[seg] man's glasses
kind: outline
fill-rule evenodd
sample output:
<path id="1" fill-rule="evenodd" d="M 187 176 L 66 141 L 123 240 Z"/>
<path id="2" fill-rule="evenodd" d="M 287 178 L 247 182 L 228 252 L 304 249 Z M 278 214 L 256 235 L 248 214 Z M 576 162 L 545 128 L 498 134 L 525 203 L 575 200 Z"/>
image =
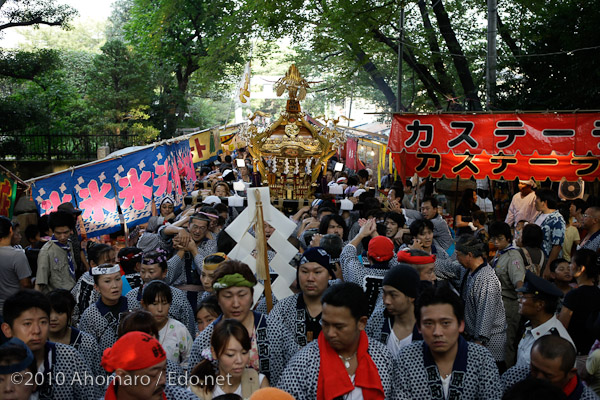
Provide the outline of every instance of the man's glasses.
<path id="1" fill-rule="evenodd" d="M 189 229 L 192 232 L 202 232 L 207 230 L 207 226 L 191 225 L 190 224 Z"/>

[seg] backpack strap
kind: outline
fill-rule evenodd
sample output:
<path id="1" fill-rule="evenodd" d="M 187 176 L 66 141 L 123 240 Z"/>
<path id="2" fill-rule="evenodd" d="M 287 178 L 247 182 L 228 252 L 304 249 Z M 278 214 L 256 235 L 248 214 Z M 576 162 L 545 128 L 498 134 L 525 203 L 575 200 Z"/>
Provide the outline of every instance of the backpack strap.
<path id="1" fill-rule="evenodd" d="M 519 252 L 524 262 L 524 266 L 527 267 L 532 264 L 532 261 L 530 255 L 523 248 L 519 247 L 517 247 L 517 249 Z"/>

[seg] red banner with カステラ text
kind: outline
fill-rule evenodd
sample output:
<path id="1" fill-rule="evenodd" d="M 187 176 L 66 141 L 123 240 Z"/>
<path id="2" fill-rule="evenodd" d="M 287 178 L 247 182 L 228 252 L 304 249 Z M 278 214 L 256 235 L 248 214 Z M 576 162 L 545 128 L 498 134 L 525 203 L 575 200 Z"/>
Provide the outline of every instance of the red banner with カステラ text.
<path id="1" fill-rule="evenodd" d="M 421 177 L 450 178 L 458 176 L 465 179 L 473 177 L 477 179 L 501 179 L 512 180 L 516 178 L 526 179 L 532 178 L 542 181 L 548 178 L 554 181 L 560 181 L 563 177 L 570 181 L 574 181 L 580 178 L 584 180 L 591 181 L 600 176 L 600 156 L 548 155 L 540 155 L 536 152 L 530 156 L 514 155 L 490 155 L 486 153 L 476 154 L 443 154 L 419 153 L 415 154 L 397 153 L 392 154 L 394 162 L 397 166 L 404 162 L 407 177 L 416 174 Z"/>
<path id="2" fill-rule="evenodd" d="M 408 114 L 394 114 L 388 146 L 389 151 L 394 152 L 445 154 L 449 153 L 460 154 L 478 154 L 531 155 L 535 152 L 541 155 L 557 154 L 564 156 L 571 154 L 579 156 L 591 155 L 600 156 L 600 113 L 548 113 L 460 114 L 434 114 L 430 115 Z"/>

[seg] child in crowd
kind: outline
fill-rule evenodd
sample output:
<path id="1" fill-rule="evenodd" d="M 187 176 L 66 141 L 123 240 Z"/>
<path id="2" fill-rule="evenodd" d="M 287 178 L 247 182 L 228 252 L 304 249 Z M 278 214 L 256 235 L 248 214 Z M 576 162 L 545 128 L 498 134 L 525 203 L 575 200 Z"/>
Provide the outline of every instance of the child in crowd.
<path id="1" fill-rule="evenodd" d="M 222 314 L 221 308 L 219 306 L 216 297 L 213 295 L 211 295 L 202 300 L 199 305 L 196 313 L 197 331 L 196 337 L 209 325 Z"/>
<path id="2" fill-rule="evenodd" d="M 562 258 L 557 259 L 553 260 L 549 267 L 551 272 L 551 277 L 553 280 L 555 286 L 559 289 L 566 295 L 568 292 L 577 287 L 576 283 L 573 283 L 573 275 L 572 277 L 570 266 L 568 261 Z"/>
<path id="3" fill-rule="evenodd" d="M 172 295 L 170 287 L 166 283 L 157 280 L 151 282 L 144 286 L 142 295 L 141 306 L 152 314 L 156 320 L 159 333 L 159 340 L 167 354 L 167 358 L 174 362 L 179 363 L 183 368 L 187 368 L 187 364 L 193 341 L 192 337 L 185 325 L 175 319 L 169 317 L 169 311 L 172 301 Z"/>
<path id="4" fill-rule="evenodd" d="M 529 223 L 525 220 L 519 220 L 515 226 L 515 228 L 514 241 L 517 246 L 522 247 L 522 235 L 524 227 Z"/>

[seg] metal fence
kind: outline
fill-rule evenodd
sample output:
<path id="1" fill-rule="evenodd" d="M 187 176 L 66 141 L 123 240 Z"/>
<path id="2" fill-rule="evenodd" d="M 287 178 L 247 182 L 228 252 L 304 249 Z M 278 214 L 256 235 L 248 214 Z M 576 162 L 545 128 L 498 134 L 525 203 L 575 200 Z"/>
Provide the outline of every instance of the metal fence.
<path id="1" fill-rule="evenodd" d="M 109 146 L 111 152 L 116 150 L 135 145 L 136 143 L 137 135 L 77 135 L 73 136 L 29 134 L 22 133 L 10 134 L 0 133 L 0 160 L 67 160 L 71 159 L 84 160 L 93 160 L 97 158 L 97 151 L 99 146 Z"/>

